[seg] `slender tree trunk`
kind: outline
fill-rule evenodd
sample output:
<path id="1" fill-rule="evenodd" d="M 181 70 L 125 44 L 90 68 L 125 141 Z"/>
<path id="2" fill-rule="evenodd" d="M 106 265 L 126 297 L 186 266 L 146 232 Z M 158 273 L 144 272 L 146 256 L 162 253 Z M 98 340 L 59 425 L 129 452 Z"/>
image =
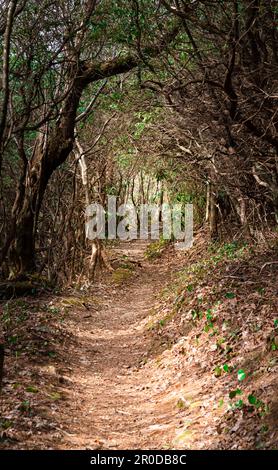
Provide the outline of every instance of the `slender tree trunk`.
<path id="1" fill-rule="evenodd" d="M 3 343 L 0 337 L 0 392 L 1 392 L 3 376 L 4 360 L 4 341 Z"/>
<path id="2" fill-rule="evenodd" d="M 94 280 L 96 271 L 97 265 L 103 265 L 111 271 L 114 271 L 108 260 L 105 254 L 103 247 L 102 241 L 98 239 L 94 239 L 91 244 L 92 245 L 90 261 L 89 274 L 91 279 Z M 75 153 L 77 161 L 78 160 L 81 172 L 82 182 L 84 188 L 85 194 L 85 209 L 89 206 L 90 202 L 90 198 L 88 180 L 88 171 L 85 153 L 80 143 L 77 138 L 76 143 L 77 150 Z M 100 199 L 107 197 L 100 183 Z"/>
<path id="3" fill-rule="evenodd" d="M 218 215 L 217 202 L 217 198 L 215 186 L 214 187 L 211 183 L 210 192 L 210 200 L 209 217 L 210 237 L 214 241 L 218 239 Z"/>
<path id="4" fill-rule="evenodd" d="M 7 115 L 9 98 L 10 91 L 9 88 L 9 80 L 10 58 L 11 37 L 12 31 L 15 12 L 17 4 L 17 0 L 11 0 L 8 10 L 7 17 L 7 21 L 5 30 L 4 35 L 3 50 L 2 59 L 3 64 L 2 71 L 2 89 L 1 91 L 3 95 L 2 107 L 0 111 L 0 174 L 1 172 L 2 160 L 2 156 L 3 138 L 5 131 Z"/>
<path id="5" fill-rule="evenodd" d="M 3 376 L 4 362 L 5 346 L 4 333 L 2 328 L 0 325 L 0 394 L 1 392 Z"/>
<path id="6" fill-rule="evenodd" d="M 160 203 L 159 219 L 160 224 L 162 221 L 162 215 L 163 213 L 162 208 L 164 201 L 164 190 L 163 181 L 161 181 L 159 186 L 160 190 L 160 198 L 159 205 Z"/>
<path id="7" fill-rule="evenodd" d="M 209 218 L 210 204 L 210 200 L 211 184 L 210 182 L 207 183 L 206 196 L 206 209 L 205 218 L 205 222 L 209 222 Z"/>

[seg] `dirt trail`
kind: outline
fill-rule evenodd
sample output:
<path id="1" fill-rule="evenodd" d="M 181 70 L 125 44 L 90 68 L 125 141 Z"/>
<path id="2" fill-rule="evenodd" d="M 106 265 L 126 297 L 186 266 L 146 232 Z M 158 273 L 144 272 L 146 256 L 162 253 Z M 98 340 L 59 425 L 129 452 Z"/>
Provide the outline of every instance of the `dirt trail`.
<path id="1" fill-rule="evenodd" d="M 6 335 L 10 342 L 6 352 L 6 372 L 0 409 L 0 446 L 7 449 L 235 449 L 277 448 L 277 360 L 274 356 L 277 351 L 269 348 L 269 340 L 273 340 L 273 326 L 277 310 L 277 286 L 273 281 L 276 273 L 270 269 L 263 282 L 259 271 L 254 270 L 254 266 L 273 266 L 273 251 L 264 252 L 224 262 L 213 271 L 209 268 L 199 277 L 187 280 L 183 277 L 184 267 L 198 258 L 201 252 L 198 246 L 186 256 L 169 247 L 160 259 L 150 262 L 144 258 L 147 242 L 137 241 L 118 245 L 112 252 L 113 261 L 120 267 L 131 265 L 136 266 L 132 276 L 125 279 L 122 285 L 116 285 L 114 274 L 101 275 L 93 287 L 47 294 L 38 298 L 17 299 L 1 308 L 8 325 Z M 238 387 L 237 372 L 240 368 L 249 372 L 253 379 L 243 384 L 243 399 L 247 400 L 250 391 L 270 406 L 271 413 L 264 414 L 255 409 L 230 410 L 230 391 Z M 191 322 L 192 310 L 200 308 L 200 298 L 203 312 L 217 303 L 217 324 L 221 330 L 220 335 L 206 334 L 206 317 L 196 324 Z M 244 284 L 231 284 L 228 273 L 238 272 L 240 266 Z M 215 367 L 229 361 L 233 373 L 215 374 Z M 231 346 L 234 352 L 228 360 L 217 340 L 225 337 L 224 351 Z M 180 292 L 184 293 L 188 282 L 197 283 L 194 291 L 186 290 L 186 299 L 180 298 Z M 177 312 L 176 304 L 183 299 L 182 309 Z M 258 311 L 264 323 L 258 328 Z M 164 287 L 169 287 L 164 297 L 159 294 Z M 227 326 L 226 318 L 233 318 L 233 323 Z M 254 289 L 250 290 L 250 281 Z"/>
<path id="2" fill-rule="evenodd" d="M 139 273 L 127 288 L 114 290 L 112 298 L 108 296 L 105 307 L 98 311 L 90 312 L 86 319 L 72 324 L 79 341 L 78 348 L 68 352 L 74 360 L 72 378 L 75 382 L 74 396 L 70 397 L 65 426 L 66 431 L 64 440 L 60 444 L 60 448 L 108 448 L 112 449 L 161 448 L 171 447 L 175 423 L 173 419 L 177 412 L 170 403 L 161 403 L 162 386 L 157 380 L 152 367 L 144 367 L 150 340 L 146 334 L 146 320 L 155 302 L 155 297 L 171 274 L 159 265 L 146 262 L 143 255 L 147 244 L 139 241 L 124 245 L 120 249 L 126 255 L 142 263 Z"/>

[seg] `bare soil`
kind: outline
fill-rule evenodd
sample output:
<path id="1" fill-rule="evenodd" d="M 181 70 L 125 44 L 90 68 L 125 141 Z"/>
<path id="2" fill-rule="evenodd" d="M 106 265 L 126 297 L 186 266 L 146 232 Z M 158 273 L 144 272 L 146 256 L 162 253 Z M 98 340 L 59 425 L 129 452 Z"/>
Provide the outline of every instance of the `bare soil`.
<path id="1" fill-rule="evenodd" d="M 176 278 L 177 273 L 192 261 L 192 256 L 179 255 L 169 248 L 160 260 L 148 261 L 144 256 L 147 242 L 135 241 L 117 246 L 113 251 L 113 256 L 130 262 L 134 267 L 127 278 L 115 283 L 111 274 L 94 285 L 92 290 L 77 291 L 11 301 L 1 307 L 6 325 L 6 336 L 9 346 L 6 351 L 5 380 L 1 399 L 0 446 L 5 449 L 150 449 L 275 448 L 277 440 L 277 403 L 275 391 L 277 387 L 277 351 L 265 351 L 262 347 L 265 336 L 247 347 L 240 336 L 236 358 L 226 359 L 221 348 L 215 349 L 215 338 L 209 334 L 203 341 L 203 324 L 199 333 L 185 317 L 185 312 L 172 317 L 169 297 L 160 296 Z M 223 404 L 230 390 L 237 387 L 228 373 L 216 378 L 214 371 L 216 362 L 234 361 L 234 369 L 241 367 L 260 370 L 246 393 L 260 393 L 272 403 L 272 413 L 265 418 L 247 407 L 229 413 Z M 225 298 L 223 318 L 230 316 L 236 321 L 236 311 L 246 311 L 246 306 L 256 313 L 254 305 L 257 299 L 247 284 L 248 293 L 254 297 L 241 303 L 239 310 L 235 299 Z M 277 289 L 277 278 L 267 298 L 269 310 L 263 310 L 271 325 L 276 311 L 275 293 Z M 223 273 L 219 271 L 211 276 L 212 285 L 222 286 L 223 293 L 234 288 L 230 278 L 223 287 Z M 265 287 L 269 286 L 274 274 L 266 264 Z M 188 308 L 196 302 L 198 290 L 193 295 L 186 291 Z M 211 279 L 207 278 L 197 288 L 201 291 L 207 289 Z M 258 271 L 256 282 L 262 282 Z M 176 305 L 180 295 L 172 303 Z M 265 301 L 259 298 L 260 306 Z M 223 267 L 224 273 L 230 273 Z"/>

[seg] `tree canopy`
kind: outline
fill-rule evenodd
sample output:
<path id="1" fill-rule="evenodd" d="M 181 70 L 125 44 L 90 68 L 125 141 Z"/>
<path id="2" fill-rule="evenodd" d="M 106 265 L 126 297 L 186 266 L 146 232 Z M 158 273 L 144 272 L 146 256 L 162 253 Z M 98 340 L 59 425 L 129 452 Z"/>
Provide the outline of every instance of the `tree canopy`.
<path id="1" fill-rule="evenodd" d="M 1 1 L 0 44 L 1 86 L 0 90 L 1 218 L 2 242 L 0 257 L 5 276 L 9 265 L 10 276 L 18 276 L 43 266 L 48 262 L 38 263 L 37 251 L 42 257 L 54 234 L 46 236 L 48 223 L 47 204 L 53 205 L 63 212 L 58 178 L 65 178 L 66 185 L 81 196 L 84 189 L 79 180 L 72 182 L 73 165 L 77 139 L 86 150 L 89 171 L 98 186 L 90 185 L 89 192 L 105 194 L 108 188 L 116 190 L 119 197 L 124 197 L 130 175 L 139 172 L 138 155 L 149 173 L 164 180 L 169 192 L 178 184 L 185 198 L 197 201 L 198 221 L 209 219 L 212 239 L 220 236 L 222 223 L 228 216 L 234 225 L 240 224 L 243 230 L 253 234 L 260 225 L 274 223 L 277 218 L 278 196 L 277 183 L 277 6 L 275 1 L 248 0 L 220 1 L 164 1 L 126 0 L 41 1 Z"/>

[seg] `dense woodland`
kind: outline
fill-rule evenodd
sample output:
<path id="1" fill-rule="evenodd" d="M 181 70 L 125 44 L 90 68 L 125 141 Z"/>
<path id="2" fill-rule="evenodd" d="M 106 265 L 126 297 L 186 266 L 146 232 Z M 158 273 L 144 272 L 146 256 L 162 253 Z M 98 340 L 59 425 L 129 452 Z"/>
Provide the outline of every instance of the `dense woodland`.
<path id="1" fill-rule="evenodd" d="M 0 0 L 0 295 L 3 306 L 18 295 L 30 296 L 34 290 L 52 292 L 58 289 L 94 288 L 115 271 L 110 254 L 111 243 L 99 240 L 91 241 L 85 237 L 86 206 L 95 201 L 105 205 L 110 194 L 116 196 L 119 204 L 130 199 L 138 208 L 141 203 L 165 201 L 194 203 L 194 231 L 198 243 L 210 250 L 236 243 L 248 243 L 252 251 L 263 245 L 273 252 L 257 263 L 265 270 L 277 267 L 278 177 L 278 6 L 276 0 L 40 0 Z M 6 321 L 1 326 L 3 343 L 7 341 Z M 270 274 L 264 287 L 275 283 L 275 273 Z M 177 256 L 167 244 L 172 260 Z M 231 277 L 236 277 L 239 271 L 233 271 Z M 0 359 L 3 364 L 3 345 Z"/>

